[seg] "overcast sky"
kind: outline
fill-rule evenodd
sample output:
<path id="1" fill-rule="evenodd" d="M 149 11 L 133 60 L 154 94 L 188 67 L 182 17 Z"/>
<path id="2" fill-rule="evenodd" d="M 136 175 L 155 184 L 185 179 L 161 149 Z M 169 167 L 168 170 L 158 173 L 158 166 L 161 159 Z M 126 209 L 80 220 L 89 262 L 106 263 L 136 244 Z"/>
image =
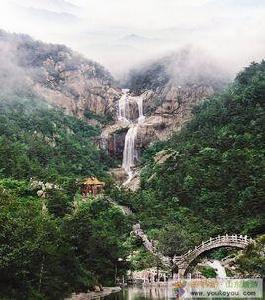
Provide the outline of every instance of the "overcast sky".
<path id="1" fill-rule="evenodd" d="M 230 66 L 232 71 L 235 72 L 250 61 L 259 60 L 265 56 L 265 0 L 259 0 L 67 0 L 0 0 L 0 28 L 13 32 L 20 32 L 30 34 L 35 38 L 48 42 L 63 43 L 82 53 L 87 57 L 98 61 L 103 64 L 118 76 L 135 65 L 147 59 L 166 54 L 186 45 L 194 45 L 203 49 L 222 62 Z"/>

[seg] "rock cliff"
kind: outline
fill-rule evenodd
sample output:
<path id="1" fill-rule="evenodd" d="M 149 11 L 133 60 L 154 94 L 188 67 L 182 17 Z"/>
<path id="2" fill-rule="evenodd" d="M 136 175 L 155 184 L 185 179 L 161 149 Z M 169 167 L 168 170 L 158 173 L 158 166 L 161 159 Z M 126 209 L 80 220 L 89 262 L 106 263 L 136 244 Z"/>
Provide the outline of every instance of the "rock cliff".
<path id="1" fill-rule="evenodd" d="M 63 45 L 49 44 L 37 41 L 26 35 L 12 34 L 0 31 L 0 82 L 2 87 L 7 88 L 7 81 L 10 86 L 10 90 L 20 92 L 24 88 L 27 92 L 31 91 L 51 104 L 64 109 L 65 113 L 73 115 L 83 119 L 90 124 L 97 125 L 103 129 L 101 137 L 95 141 L 112 156 L 121 160 L 123 156 L 125 137 L 130 127 L 137 122 L 139 115 L 139 104 L 136 97 L 141 98 L 141 112 L 146 117 L 137 126 L 137 134 L 134 142 L 135 157 L 139 157 L 142 151 L 155 141 L 167 139 L 171 133 L 178 130 L 191 118 L 193 107 L 223 87 L 227 80 L 220 68 L 207 57 L 193 49 L 186 49 L 179 52 L 151 62 L 132 71 L 123 85 L 130 89 L 126 102 L 127 108 L 126 118 L 128 122 L 124 122 L 118 117 L 119 101 L 124 94 L 108 71 L 97 63 L 85 58 Z"/>
<path id="2" fill-rule="evenodd" d="M 165 139 L 174 131 L 179 129 L 192 117 L 192 109 L 199 103 L 224 87 L 228 80 L 226 73 L 217 64 L 198 49 L 188 48 L 160 59 L 151 62 L 145 66 L 132 71 L 127 80 L 127 84 L 133 94 L 144 96 L 144 113 L 147 117 L 140 134 L 138 144 L 143 144 L 142 139 L 143 135 L 152 136 L 151 139 Z"/>
<path id="3" fill-rule="evenodd" d="M 28 36 L 19 34 L 10 34 L 0 30 L 1 53 L 8 62 L 8 68 L 14 70 L 10 73 L 10 77 L 14 77 L 19 70 L 20 82 L 28 82 L 32 91 L 40 96 L 53 105 L 64 109 L 67 114 L 71 114 L 83 119 L 91 123 L 95 123 L 99 125 L 110 121 L 115 116 L 114 103 L 121 96 L 121 91 L 117 86 L 109 72 L 99 64 L 85 58 L 63 45 L 48 44 L 35 40 Z"/>
<path id="4" fill-rule="evenodd" d="M 179 52 L 157 60 L 130 72 L 126 82 L 123 84 L 130 89 L 130 94 L 134 96 L 141 96 L 143 99 L 143 110 L 145 117 L 145 121 L 140 124 L 137 132 L 136 145 L 136 151 L 139 153 L 154 141 L 167 139 L 173 132 L 179 130 L 192 116 L 192 110 L 198 103 L 211 96 L 220 89 L 223 88 L 228 81 L 228 77 L 222 69 L 222 68 L 205 55 L 199 52 L 195 49 L 186 49 Z M 118 158 L 122 155 L 121 150 L 124 146 L 124 142 L 125 134 L 129 127 L 120 122 L 116 119 L 115 125 L 108 126 L 104 129 L 103 136 L 105 140 L 105 145 L 109 144 L 110 152 Z M 128 107 L 130 120 L 134 120 L 138 116 L 137 105 L 130 104 Z"/>

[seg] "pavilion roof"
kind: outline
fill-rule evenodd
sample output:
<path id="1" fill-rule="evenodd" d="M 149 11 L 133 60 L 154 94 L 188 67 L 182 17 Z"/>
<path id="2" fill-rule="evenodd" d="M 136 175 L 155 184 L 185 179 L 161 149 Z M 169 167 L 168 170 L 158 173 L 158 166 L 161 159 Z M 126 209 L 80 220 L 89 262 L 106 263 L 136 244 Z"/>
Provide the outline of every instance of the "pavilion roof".
<path id="1" fill-rule="evenodd" d="M 83 184 L 88 185 L 105 185 L 105 183 L 100 181 L 95 177 L 91 177 L 84 179 Z"/>

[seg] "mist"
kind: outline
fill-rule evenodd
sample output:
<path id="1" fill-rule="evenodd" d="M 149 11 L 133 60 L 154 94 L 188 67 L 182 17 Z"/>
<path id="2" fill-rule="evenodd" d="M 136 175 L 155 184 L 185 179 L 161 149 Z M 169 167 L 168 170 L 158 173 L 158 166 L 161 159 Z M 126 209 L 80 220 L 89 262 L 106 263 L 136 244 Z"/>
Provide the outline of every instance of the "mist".
<path id="1" fill-rule="evenodd" d="M 66 44 L 86 57 L 102 64 L 118 79 L 123 79 L 130 69 L 145 63 L 145 61 L 162 57 L 178 51 L 189 45 L 210 56 L 216 63 L 225 67 L 227 72 L 233 75 L 252 61 L 258 61 L 264 58 L 265 48 L 265 3 L 261 0 L 184 0 L 146 0 L 142 1 L 120 0 L 92 0 L 88 1 L 82 0 L 44 0 L 38 1 L 28 0 L 0 1 L 0 28 L 12 32 L 27 33 L 35 38 L 46 42 Z"/>
<path id="2" fill-rule="evenodd" d="M 20 66 L 19 65 L 16 49 L 16 42 L 6 41 L 2 38 L 2 34 L 0 31 L 0 67 L 1 65 L 0 72 L 0 92 L 1 96 L 14 95 L 26 95 L 32 92 L 31 87 L 33 83 L 25 69 Z"/>

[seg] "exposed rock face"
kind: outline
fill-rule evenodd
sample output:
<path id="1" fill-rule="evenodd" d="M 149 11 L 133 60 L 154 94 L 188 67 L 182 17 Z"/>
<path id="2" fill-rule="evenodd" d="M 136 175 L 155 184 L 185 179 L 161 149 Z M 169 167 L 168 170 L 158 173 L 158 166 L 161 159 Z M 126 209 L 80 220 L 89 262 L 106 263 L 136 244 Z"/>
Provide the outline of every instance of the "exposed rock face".
<path id="1" fill-rule="evenodd" d="M 137 149 L 141 149 L 145 148 L 153 141 L 166 139 L 175 131 L 180 130 L 185 123 L 192 117 L 192 109 L 205 99 L 211 96 L 228 82 L 228 78 L 225 72 L 207 57 L 203 54 L 193 49 L 186 49 L 153 62 L 140 69 L 132 71 L 128 79 L 127 84 L 132 94 L 137 95 L 141 95 L 143 99 L 143 110 L 146 117 L 144 122 L 140 126 L 137 137 Z"/>
<path id="2" fill-rule="evenodd" d="M 146 117 L 137 126 L 137 135 L 134 141 L 134 147 L 136 157 L 146 148 L 155 141 L 166 139 L 172 132 L 180 129 L 191 117 L 192 108 L 204 99 L 210 96 L 224 84 L 223 74 L 213 64 L 209 63 L 209 59 L 198 58 L 192 51 L 184 51 L 161 59 L 133 72 L 129 78 L 127 85 L 131 90 L 126 110 L 126 117 L 132 124 L 127 124 L 118 120 L 119 100 L 122 95 L 122 90 L 118 88 L 110 73 L 100 65 L 81 56 L 65 46 L 48 44 L 33 40 L 30 36 L 9 34 L 0 30 L 0 62 L 2 66 L 0 72 L 0 83 L 12 82 L 15 73 L 19 76 L 14 81 L 16 87 L 23 88 L 36 94 L 43 98 L 52 105 L 63 108 L 67 114 L 71 114 L 83 119 L 93 125 L 104 127 L 99 143 L 102 148 L 115 158 L 122 159 L 126 133 L 140 115 L 138 111 L 139 107 L 133 96 L 140 96 L 143 101 L 143 107 L 141 104 L 141 115 Z M 9 88 L 14 91 L 14 85 Z M 4 80 L 8 76 L 8 80 Z"/>
<path id="3" fill-rule="evenodd" d="M 172 265 L 171 260 L 169 257 L 165 256 L 156 249 L 155 245 L 155 241 L 149 240 L 147 236 L 141 228 L 140 224 L 138 223 L 134 225 L 133 226 L 133 233 L 142 240 L 144 246 L 146 250 L 150 252 L 154 255 L 167 267 L 171 267 Z"/>
<path id="4" fill-rule="evenodd" d="M 191 85 L 193 86 L 177 87 L 167 86 L 158 92 L 151 92 L 149 91 L 142 94 L 148 96 L 144 100 L 144 111 L 147 116 L 144 123 L 142 123 L 138 132 L 137 148 L 144 148 L 155 140 L 163 140 L 167 138 L 175 131 L 180 130 L 183 125 L 192 117 L 192 108 L 207 98 L 214 94 L 214 88 L 207 86 L 201 86 Z M 152 103 L 157 102 L 157 99 L 161 99 L 161 104 L 154 108 L 152 112 L 149 111 L 152 106 Z"/>
<path id="5" fill-rule="evenodd" d="M 66 113 L 71 114 L 89 121 L 96 115 L 111 119 L 116 115 L 114 103 L 121 96 L 121 91 L 116 85 L 110 73 L 100 65 L 81 56 L 70 49 L 63 45 L 59 45 L 47 44 L 33 40 L 30 36 L 10 34 L 0 31 L 0 41 L 2 49 L 6 49 L 10 58 L 10 63 L 16 72 L 15 68 L 20 71 L 19 75 L 24 77 L 23 81 L 29 81 L 31 85 L 32 90 L 53 105 L 64 109 Z"/>
<path id="6" fill-rule="evenodd" d="M 161 165 L 171 157 L 173 153 L 171 151 L 167 150 L 163 150 L 159 152 L 154 156 L 154 160 L 156 164 Z"/>
<path id="7" fill-rule="evenodd" d="M 121 168 L 114 168 L 116 169 L 112 169 L 109 171 L 109 175 L 110 174 L 112 178 L 114 178 L 117 183 L 122 184 L 126 179 L 127 175 L 125 171 Z"/>
<path id="8" fill-rule="evenodd" d="M 121 122 L 117 121 L 115 124 L 106 126 L 102 131 L 100 144 L 102 149 L 106 150 L 110 155 L 118 159 L 122 159 L 123 155 L 123 151 L 125 142 L 125 136 L 127 132 L 129 127 L 125 124 Z"/>
<path id="9" fill-rule="evenodd" d="M 128 100 L 126 103 L 126 117 L 132 123 L 137 123 L 137 134 L 134 140 L 134 157 L 139 157 L 142 151 L 155 141 L 167 139 L 174 131 L 180 130 L 183 126 L 192 116 L 192 109 L 198 104 L 211 96 L 226 84 L 227 78 L 223 72 L 213 63 L 208 58 L 199 55 L 190 50 L 184 50 L 179 53 L 163 58 L 148 65 L 138 70 L 132 72 L 126 85 L 130 88 Z M 102 136 L 103 143 L 110 154 L 118 158 L 122 158 L 125 137 L 128 130 L 133 124 L 122 124 L 116 116 L 116 124 L 104 128 Z M 140 114 L 135 101 L 131 103 L 129 99 L 135 99 L 134 95 L 143 100 L 143 119 L 138 124 L 137 120 Z M 139 179 L 136 175 L 131 181 L 128 187 L 134 190 L 139 186 Z M 121 98 L 120 104 L 124 103 L 124 98 Z M 116 107 L 120 106 L 117 102 Z"/>
<path id="10" fill-rule="evenodd" d="M 159 140 L 165 140 L 175 131 L 179 130 L 192 116 L 191 112 L 194 106 L 213 94 L 215 90 L 211 87 L 205 86 L 195 86 L 177 87 L 179 88 L 167 86 L 159 91 L 146 91 L 142 93 L 144 114 L 146 115 L 145 120 L 139 124 L 137 132 L 136 147 L 136 151 L 139 153 L 153 142 Z M 115 124 L 106 126 L 103 130 L 101 146 L 113 156 L 121 160 L 124 147 L 125 136 L 129 128 L 129 124 L 127 125 L 119 121 L 118 122 L 117 115 Z M 138 114 L 138 106 L 133 104 L 128 106 L 128 111 L 133 120 L 135 121 Z M 118 103 L 116 102 L 113 106 L 117 109 Z M 160 104 L 155 106 L 154 103 L 158 103 L 160 100 Z"/>
<path id="11" fill-rule="evenodd" d="M 55 189 L 60 189 L 60 187 L 52 183 L 45 183 L 41 181 L 32 180 L 31 179 L 30 186 L 32 190 L 36 190 L 36 194 L 40 197 L 45 198 L 46 196 L 47 191 L 49 191 Z"/>
<path id="12" fill-rule="evenodd" d="M 140 183 L 139 170 L 133 170 L 137 172 L 134 173 L 134 175 L 130 181 L 126 184 L 126 188 L 130 189 L 132 191 L 137 191 L 140 187 Z"/>

